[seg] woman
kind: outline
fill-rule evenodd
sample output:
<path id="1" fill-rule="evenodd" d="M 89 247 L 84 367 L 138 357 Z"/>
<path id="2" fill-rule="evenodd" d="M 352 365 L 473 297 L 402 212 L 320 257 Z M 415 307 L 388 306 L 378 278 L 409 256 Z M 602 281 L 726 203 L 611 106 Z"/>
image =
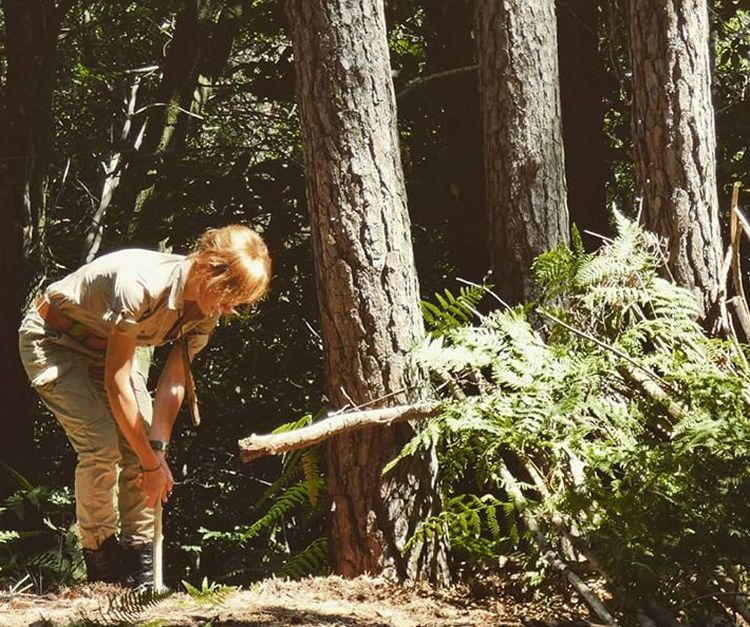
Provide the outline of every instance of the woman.
<path id="1" fill-rule="evenodd" d="M 236 225 L 206 231 L 192 255 L 184 256 L 131 248 L 104 255 L 49 286 L 25 318 L 19 332 L 20 355 L 32 385 L 62 425 L 78 456 L 75 477 L 76 516 L 89 581 L 115 582 L 136 587 L 151 585 L 151 556 L 154 533 L 154 508 L 158 499 L 167 500 L 174 483 L 166 458 L 166 447 L 186 389 L 192 390 L 189 361 L 206 343 L 221 314 L 230 314 L 237 305 L 254 303 L 264 296 L 270 280 L 271 263 L 264 240 L 251 228 Z M 153 404 L 135 357 L 137 346 L 158 346 L 175 340 L 159 379 Z"/>

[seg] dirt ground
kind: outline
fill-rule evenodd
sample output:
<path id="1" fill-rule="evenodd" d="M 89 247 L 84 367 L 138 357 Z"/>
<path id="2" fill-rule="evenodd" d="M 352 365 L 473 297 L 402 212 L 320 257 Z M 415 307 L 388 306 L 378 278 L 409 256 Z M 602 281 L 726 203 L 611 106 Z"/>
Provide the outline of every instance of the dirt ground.
<path id="1" fill-rule="evenodd" d="M 291 625 L 301 627 L 494 627 L 559 625 L 576 626 L 592 625 L 584 620 L 589 614 L 575 597 L 569 598 L 563 593 L 537 593 L 530 597 L 520 594 L 513 582 L 485 582 L 439 590 L 423 585 L 403 586 L 372 578 L 345 580 L 334 576 L 296 581 L 267 580 L 250 588 L 231 592 L 217 604 L 217 598 L 203 600 L 177 592 L 144 611 L 134 611 L 117 614 L 110 605 L 113 599 L 124 598 L 121 589 L 101 585 L 67 589 L 55 595 L 8 594 L 0 592 L 0 627 L 91 627 L 110 624 L 128 624 L 167 627 L 278 627 Z"/>

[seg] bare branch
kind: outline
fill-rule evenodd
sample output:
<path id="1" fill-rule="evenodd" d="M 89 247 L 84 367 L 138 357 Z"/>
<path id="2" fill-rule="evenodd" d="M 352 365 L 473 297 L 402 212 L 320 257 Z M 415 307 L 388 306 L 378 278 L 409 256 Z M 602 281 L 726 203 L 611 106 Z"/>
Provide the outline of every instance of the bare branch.
<path id="1" fill-rule="evenodd" d="M 463 67 L 455 68 L 439 72 L 423 77 L 418 78 L 409 82 L 401 91 L 396 94 L 396 100 L 400 101 L 407 97 L 411 92 L 424 85 L 435 80 L 476 71 L 477 69 L 477 65 L 472 65 Z"/>
<path id="2" fill-rule="evenodd" d="M 285 433 L 261 435 L 252 435 L 239 441 L 240 457 L 243 462 L 248 462 L 266 455 L 277 455 L 288 451 L 311 446 L 341 433 L 358 430 L 377 425 L 386 426 L 400 422 L 427 418 L 436 415 L 441 406 L 439 402 L 399 406 L 338 414 L 327 418 L 308 426 Z"/>

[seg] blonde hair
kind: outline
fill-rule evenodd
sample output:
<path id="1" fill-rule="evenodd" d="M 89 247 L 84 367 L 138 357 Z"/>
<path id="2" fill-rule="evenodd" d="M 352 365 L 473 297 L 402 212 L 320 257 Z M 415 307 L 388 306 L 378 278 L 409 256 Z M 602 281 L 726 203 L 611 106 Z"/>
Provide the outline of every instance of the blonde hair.
<path id="1" fill-rule="evenodd" d="M 221 296 L 235 304 L 252 304 L 261 299 L 267 292 L 271 277 L 271 260 L 265 243 L 259 234 L 249 227 L 237 224 L 208 230 L 202 235 L 195 250 L 189 257 L 194 258 L 193 272 L 197 281 L 210 291 Z"/>

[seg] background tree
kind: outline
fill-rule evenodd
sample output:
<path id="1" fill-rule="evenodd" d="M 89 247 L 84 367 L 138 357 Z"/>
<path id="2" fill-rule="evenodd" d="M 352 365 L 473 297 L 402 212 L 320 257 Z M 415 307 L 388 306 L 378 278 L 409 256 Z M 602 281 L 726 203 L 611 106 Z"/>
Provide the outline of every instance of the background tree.
<path id="1" fill-rule="evenodd" d="M 564 143 L 567 202 L 571 221 L 582 231 L 588 231 L 607 236 L 611 235 L 610 216 L 606 199 L 606 189 L 610 174 L 609 154 L 604 129 L 606 109 L 606 96 L 611 84 L 600 49 L 601 24 L 603 20 L 602 1 L 582 0 L 557 0 L 557 5 L 562 133 Z M 601 244 L 601 239 L 584 234 L 584 240 L 592 250 Z"/>
<path id="2" fill-rule="evenodd" d="M 645 225 L 666 239 L 669 270 L 677 282 L 701 295 L 707 314 L 716 297 L 723 255 L 717 196 L 714 117 L 711 96 L 711 76 L 708 10 L 706 0 L 682 0 L 673 3 L 629 0 L 628 11 L 631 57 L 633 76 L 633 128 L 638 186 L 643 192 Z"/>
<path id="3" fill-rule="evenodd" d="M 476 39 L 483 127 L 490 252 L 493 272 L 492 282 L 503 299 L 514 304 L 532 298 L 536 288 L 529 268 L 537 255 L 568 240 L 568 219 L 560 109 L 556 22 L 554 1 L 524 2 L 520 0 L 478 0 L 476 7 Z"/>
<path id="4" fill-rule="evenodd" d="M 434 2 L 402 3 L 401 11 L 391 18 L 392 63 L 398 80 L 397 96 L 400 128 L 404 130 L 402 137 L 408 156 L 405 161 L 410 212 L 413 222 L 425 229 L 417 231 L 417 245 L 421 244 L 421 232 L 439 240 L 439 249 L 419 256 L 427 263 L 418 266 L 421 280 L 430 281 L 431 257 L 448 257 L 459 277 L 480 282 L 489 269 L 482 152 L 482 135 L 474 41 L 472 37 L 473 1 L 459 0 L 450 2 Z M 407 54 L 417 48 L 424 60 L 420 67 L 420 59 Z"/>
<path id="5" fill-rule="evenodd" d="M 34 280 L 44 269 L 48 168 L 53 148 L 53 101 L 57 43 L 62 19 L 72 3 L 66 1 L 56 4 L 51 0 L 29 3 L 18 0 L 6 0 L 3 5 L 6 68 L 0 124 L 0 201 L 3 226 L 0 237 L 0 281 L 4 294 L 0 308 L 0 372 L 3 382 L 3 437 L 0 446 L 0 459 L 24 472 L 32 472 L 33 423 L 30 396 L 17 350 L 17 329 Z"/>
<path id="6" fill-rule="evenodd" d="M 398 144 L 394 93 L 390 73 L 383 4 L 378 0 L 359 3 L 291 0 L 288 4 L 302 112 L 307 194 L 324 344 L 326 384 L 332 408 L 373 403 L 396 404 L 422 397 L 426 384 L 421 374 L 410 368 L 408 352 L 423 335 L 404 186 Z M 328 447 L 332 561 L 333 571 L 346 576 L 384 572 L 401 577 L 429 577 L 448 579 L 443 546 L 431 542 L 419 543 L 403 554 L 407 540 L 421 520 L 437 511 L 439 504 L 430 457 L 417 456 L 382 478 L 381 470 L 414 432 L 407 425 L 384 430 L 373 429 L 337 437 Z"/>

